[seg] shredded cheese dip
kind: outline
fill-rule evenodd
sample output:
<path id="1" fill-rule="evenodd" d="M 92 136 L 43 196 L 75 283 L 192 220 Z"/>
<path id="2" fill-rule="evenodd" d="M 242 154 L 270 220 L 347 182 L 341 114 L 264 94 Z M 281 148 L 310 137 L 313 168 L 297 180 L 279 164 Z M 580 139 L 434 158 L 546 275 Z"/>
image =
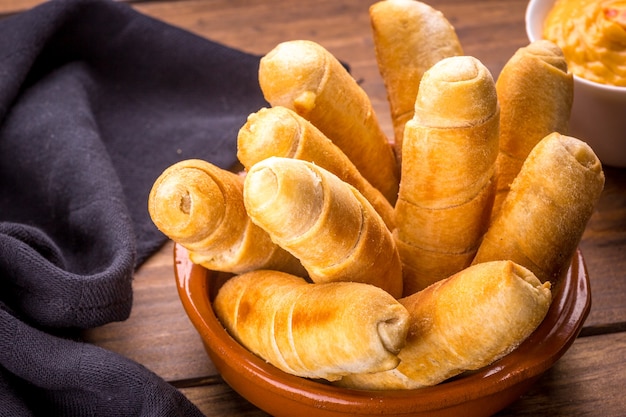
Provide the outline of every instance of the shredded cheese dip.
<path id="1" fill-rule="evenodd" d="M 554 42 L 562 49 L 571 72 L 582 78 L 599 83 L 620 86 L 626 86 L 626 0 L 557 0 L 547 18 L 544 25 L 543 37 Z"/>

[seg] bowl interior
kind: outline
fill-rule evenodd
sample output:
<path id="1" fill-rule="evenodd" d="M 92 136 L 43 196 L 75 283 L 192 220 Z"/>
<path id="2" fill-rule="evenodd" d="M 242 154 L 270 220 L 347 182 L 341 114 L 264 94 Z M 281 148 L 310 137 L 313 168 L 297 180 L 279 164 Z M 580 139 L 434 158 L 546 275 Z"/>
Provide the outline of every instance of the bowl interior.
<path id="1" fill-rule="evenodd" d="M 514 351 L 489 366 L 438 385 L 417 390 L 391 391 L 370 391 L 345 389 L 287 374 L 260 359 L 241 346 L 225 331 L 212 310 L 211 301 L 219 287 L 230 275 L 207 270 L 191 262 L 185 249 L 175 244 L 174 254 L 177 288 L 185 310 L 201 337 L 208 353 L 224 380 L 236 391 L 255 405 L 275 416 L 309 415 L 324 416 L 373 416 L 377 415 L 396 416 L 489 416 L 507 406 L 527 390 L 537 378 L 565 353 L 577 336 L 590 309 L 591 297 L 587 272 L 582 255 L 578 250 L 566 274 L 553 288 L 554 299 L 545 319 L 532 335 Z"/>

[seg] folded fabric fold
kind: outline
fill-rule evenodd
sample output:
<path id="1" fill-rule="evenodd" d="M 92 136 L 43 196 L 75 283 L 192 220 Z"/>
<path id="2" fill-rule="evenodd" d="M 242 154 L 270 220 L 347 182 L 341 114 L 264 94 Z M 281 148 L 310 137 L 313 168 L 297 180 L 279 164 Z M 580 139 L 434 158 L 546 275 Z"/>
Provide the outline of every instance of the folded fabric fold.
<path id="1" fill-rule="evenodd" d="M 7 416 L 41 415 L 84 416 L 202 416 L 198 409 L 185 398 L 182 394 L 146 368 L 126 358 L 96 346 L 51 335 L 28 326 L 13 317 L 4 309 L 0 309 L 0 338 L 12 340 L 11 350 L 0 350 L 0 360 L 6 367 L 0 367 L 0 415 Z"/>
<path id="2" fill-rule="evenodd" d="M 150 221 L 146 201 L 153 181 L 168 166 L 183 159 L 200 158 L 227 169 L 236 162 L 236 135 L 248 115 L 267 105 L 257 84 L 258 57 L 197 36 L 136 12 L 130 5 L 110 0 L 54 0 L 0 21 L 0 415 L 58 415 L 123 416 L 200 415 L 199 411 L 170 385 L 140 365 L 118 355 L 63 335 L 128 318 L 132 304 L 132 278 L 134 270 L 167 240 Z"/>

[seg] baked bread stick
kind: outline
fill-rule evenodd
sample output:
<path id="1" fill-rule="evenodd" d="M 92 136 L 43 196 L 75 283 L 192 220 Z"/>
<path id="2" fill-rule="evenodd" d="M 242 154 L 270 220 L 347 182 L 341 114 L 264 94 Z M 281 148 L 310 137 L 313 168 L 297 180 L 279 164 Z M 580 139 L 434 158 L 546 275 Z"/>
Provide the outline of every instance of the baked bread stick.
<path id="1" fill-rule="evenodd" d="M 238 159 L 248 171 L 256 163 L 271 156 L 286 157 L 304 160 L 315 164 L 331 172 L 360 191 L 381 216 L 390 230 L 394 229 L 393 214 L 393 207 L 380 191 L 371 185 L 362 175 L 346 155 L 315 126 L 293 111 L 281 106 L 264 108 L 250 115 L 238 134 Z"/>
<path id="2" fill-rule="evenodd" d="M 600 161 L 591 148 L 581 140 L 554 132 L 540 141 L 532 150 L 514 181 L 500 211 L 493 221 L 483 239 L 473 263 L 504 259 L 509 259 L 529 269 L 543 282 L 557 280 L 569 265 L 604 186 L 604 175 Z"/>
<path id="3" fill-rule="evenodd" d="M 424 74 L 416 101 L 414 117 L 406 125 L 404 135 L 402 173 L 399 197 L 395 207 L 396 228 L 394 233 L 403 263 L 405 296 L 418 291 L 469 266 L 488 225 L 495 191 L 495 163 L 498 152 L 498 139 L 499 111 L 493 78 L 485 66 L 476 57 L 460 56 L 442 59 Z"/>
<path id="4" fill-rule="evenodd" d="M 243 202 L 243 178 L 203 160 L 193 159 L 179 162 L 169 167 L 155 180 L 148 198 L 148 210 L 152 220 L 159 230 L 171 239 L 187 249 L 192 262 L 216 271 L 239 273 L 261 268 L 275 269 L 306 277 L 306 272 L 298 260 L 273 242 L 265 231 L 252 223 L 247 215 Z"/>
<path id="5" fill-rule="evenodd" d="M 353 187 L 328 171 L 310 162 L 288 158 L 270 157 L 257 163 L 248 171 L 244 185 L 244 204 L 252 221 L 267 232 L 276 243 L 299 259 L 313 282 L 351 281 L 367 283 L 380 287 L 398 299 L 402 294 L 402 265 L 393 237 L 380 216 L 366 199 Z"/>
<path id="6" fill-rule="evenodd" d="M 437 282 L 425 289 L 398 301 L 408 309 L 410 316 L 410 326 L 406 344 L 399 354 L 400 364 L 392 370 L 376 373 L 348 375 L 336 383 L 342 386 L 352 388 L 381 390 L 412 389 L 435 385 L 466 371 L 476 370 L 488 365 L 512 351 L 528 337 L 544 319 L 552 300 L 549 282 L 542 284 L 531 271 L 510 261 L 496 261 L 471 266 L 453 276 Z"/>
<path id="7" fill-rule="evenodd" d="M 281 106 L 289 108 L 308 120 L 320 130 L 347 155 L 364 177 L 375 187 L 394 205 L 397 198 L 399 179 L 399 171 L 391 143 L 382 130 L 368 96 L 339 61 L 327 50 L 315 42 L 303 40 L 296 40 L 281 43 L 261 59 L 259 71 L 259 83 L 265 98 L 272 106 Z"/>
<path id="8" fill-rule="evenodd" d="M 564 56 L 560 48 L 550 41 L 538 40 L 518 50 L 505 65 L 496 82 L 496 89 L 500 106 L 500 150 L 497 161 L 497 189 L 492 217 L 498 212 L 511 184 L 519 172 L 524 161 L 535 145 L 551 132 L 567 133 L 573 98 L 573 76 L 568 71 Z"/>
<path id="9" fill-rule="evenodd" d="M 223 285 L 216 296 L 214 306 L 217 316 L 230 334 L 251 351 L 283 371 L 302 377 L 335 380 L 346 374 L 356 372 L 377 372 L 398 366 L 397 354 L 405 342 L 408 329 L 408 313 L 404 307 L 385 291 L 370 285 L 351 282 L 340 282 L 320 284 L 307 283 L 304 279 L 276 271 L 258 270 L 232 278 Z"/>
<path id="10" fill-rule="evenodd" d="M 413 117 L 415 101 L 422 76 L 430 67 L 442 59 L 463 54 L 463 50 L 454 28 L 441 12 L 422 2 L 414 0 L 385 0 L 374 3 L 369 10 L 378 67 L 386 88 L 394 132 L 394 145 L 397 157 L 401 159 L 402 144 L 405 123 Z"/>

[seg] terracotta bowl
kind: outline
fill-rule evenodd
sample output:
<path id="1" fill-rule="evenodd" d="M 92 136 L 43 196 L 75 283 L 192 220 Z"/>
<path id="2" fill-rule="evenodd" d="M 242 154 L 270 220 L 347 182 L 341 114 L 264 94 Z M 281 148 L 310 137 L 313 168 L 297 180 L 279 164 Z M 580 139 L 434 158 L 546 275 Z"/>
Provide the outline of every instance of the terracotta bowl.
<path id="1" fill-rule="evenodd" d="M 276 417 L 309 416 L 331 417 L 362 416 L 467 416 L 489 416 L 504 408 L 517 399 L 548 369 L 565 353 L 577 336 L 590 309 L 591 297 L 586 267 L 581 253 L 577 252 L 566 275 L 554 289 L 554 299 L 546 318 L 531 336 L 513 352 L 482 370 L 462 376 L 435 386 L 416 390 L 388 391 L 353 390 L 336 387 L 284 373 L 251 353 L 231 338 L 216 318 L 211 303 L 216 291 L 228 276 L 208 270 L 191 262 L 185 249 L 177 245 L 174 249 L 175 271 L 179 294 L 185 310 L 201 337 L 209 356 L 224 379 L 235 391 L 259 408 Z"/>

